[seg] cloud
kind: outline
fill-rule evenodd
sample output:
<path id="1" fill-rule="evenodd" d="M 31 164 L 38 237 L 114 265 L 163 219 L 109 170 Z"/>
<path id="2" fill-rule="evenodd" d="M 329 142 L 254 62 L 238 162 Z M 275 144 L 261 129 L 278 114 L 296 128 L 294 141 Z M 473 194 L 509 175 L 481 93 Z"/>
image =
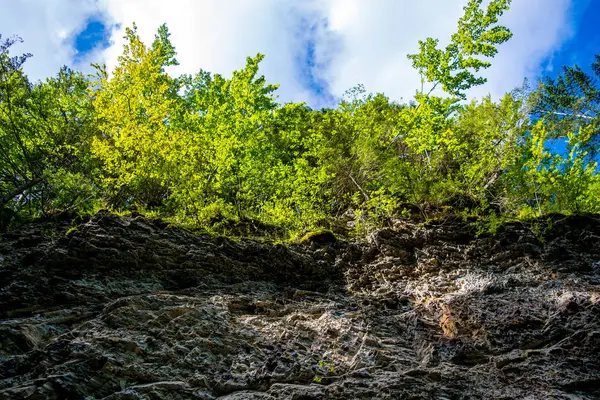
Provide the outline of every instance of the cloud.
<path id="1" fill-rule="evenodd" d="M 114 65 L 122 49 L 124 29 L 135 21 L 141 38 L 147 43 L 152 41 L 159 25 L 166 22 L 171 33 L 171 39 L 177 49 L 180 65 L 171 71 L 176 74 L 196 72 L 200 69 L 229 76 L 233 70 L 244 68 L 246 56 L 252 56 L 265 52 L 267 56 L 261 65 L 261 71 L 270 82 L 282 84 L 278 92 L 281 100 L 318 102 L 317 96 L 303 84 L 303 73 L 297 69 L 299 58 L 305 51 L 310 29 L 300 29 L 318 16 L 309 1 L 300 7 L 292 0 L 275 1 L 271 0 L 236 1 L 229 0 L 211 1 L 185 0 L 173 1 L 167 4 L 162 0 L 105 0 L 103 4 L 106 12 L 114 22 L 122 24 L 122 28 L 114 31 L 112 37 L 114 45 L 105 52 L 108 67 Z"/>
<path id="2" fill-rule="evenodd" d="M 496 98 L 515 87 L 520 86 L 525 78 L 535 81 L 539 78 L 540 74 L 546 72 L 553 56 L 575 33 L 573 8 L 576 3 L 572 0 L 514 0 L 511 9 L 503 18 L 502 22 L 511 29 L 514 35 L 512 39 L 501 46 L 499 54 L 493 59 L 492 66 L 484 73 L 489 79 L 487 84 L 470 92 L 470 96 L 480 96 L 489 92 Z"/>
<path id="3" fill-rule="evenodd" d="M 419 79 L 405 55 L 418 51 L 418 40 L 431 36 L 447 40 L 455 28 L 465 1 L 455 0 L 170 0 L 13 0 L 0 15 L 1 34 L 19 33 L 27 42 L 18 51 L 31 51 L 36 57 L 27 63 L 26 70 L 34 79 L 53 75 L 63 63 L 80 68 L 91 61 L 103 61 L 113 67 L 122 50 L 124 28 L 136 22 L 140 35 L 145 42 L 151 42 L 159 25 L 166 22 L 172 34 L 171 38 L 178 52 L 179 66 L 173 69 L 173 74 L 194 73 L 201 69 L 226 75 L 244 66 L 246 57 L 260 52 L 267 55 L 260 68 L 269 82 L 282 84 L 278 92 L 281 101 L 305 101 L 316 107 L 329 105 L 346 90 L 361 82 L 369 92 L 385 92 L 390 98 L 409 100 L 420 86 Z M 573 0 L 514 0 L 512 8 L 501 20 L 515 33 L 513 40 L 501 46 L 500 53 L 493 61 L 493 67 L 485 72 L 490 83 L 471 91 L 470 95 L 477 96 L 490 92 L 496 97 L 522 83 L 523 77 L 536 77 L 544 69 L 542 63 L 573 34 L 571 10 Z M 84 29 L 89 18 L 100 19 L 107 25 L 113 27 L 110 39 L 112 45 L 106 49 L 98 48 L 75 64 L 74 37 Z"/>
<path id="4" fill-rule="evenodd" d="M 327 16 L 331 24 L 331 29 L 340 37 L 343 44 L 343 50 L 325 73 L 335 94 L 338 95 L 355 84 L 362 83 L 369 92 L 383 92 L 395 99 L 410 99 L 420 85 L 420 78 L 405 55 L 418 51 L 418 40 L 428 36 L 443 37 L 451 33 L 462 10 L 460 2 L 432 0 L 409 1 L 385 0 L 372 1 L 366 0 L 331 0 Z"/>
<path id="5" fill-rule="evenodd" d="M 335 60 L 327 71 L 323 71 L 335 94 L 339 94 L 356 83 L 363 83 L 368 91 L 385 93 L 393 99 L 409 99 L 420 86 L 420 79 L 405 55 L 418 52 L 418 40 L 428 37 L 440 38 L 443 45 L 456 28 L 457 21 L 461 15 L 464 1 L 419 0 L 331 0 L 327 14 L 331 27 L 342 40 L 345 49 Z M 513 39 L 499 48 L 499 54 L 492 62 L 493 66 L 483 73 L 490 81 L 485 85 L 470 91 L 469 96 L 479 96 L 490 93 L 497 98 L 507 91 L 522 84 L 524 77 L 536 77 L 541 70 L 541 63 L 572 35 L 570 16 L 571 0 L 551 0 L 551 7 L 548 0 L 515 0 L 511 9 L 502 17 L 501 22 L 509 27 L 514 33 Z"/>
<path id="6" fill-rule="evenodd" d="M 94 54 L 78 63 L 74 62 L 76 52 L 73 43 L 75 35 L 85 28 L 86 21 L 99 11 L 96 0 L 14 0 L 3 4 L 0 14 L 0 34 L 5 38 L 15 35 L 20 36 L 25 42 L 11 48 L 11 54 L 32 53 L 34 57 L 25 63 L 25 69 L 31 80 L 43 79 L 56 74 L 62 65 L 67 64 L 77 68 L 86 66 L 92 58 L 100 55 Z"/>

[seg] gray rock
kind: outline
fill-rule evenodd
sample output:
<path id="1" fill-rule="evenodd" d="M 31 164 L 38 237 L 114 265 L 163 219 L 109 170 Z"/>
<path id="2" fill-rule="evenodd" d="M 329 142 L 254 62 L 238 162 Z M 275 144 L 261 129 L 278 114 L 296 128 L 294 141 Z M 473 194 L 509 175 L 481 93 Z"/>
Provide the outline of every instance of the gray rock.
<path id="1" fill-rule="evenodd" d="M 40 220 L 3 235 L 0 245 L 0 399 L 325 399 L 600 398 L 600 270 L 594 266 L 600 258 L 600 222 L 597 216 L 556 217 L 542 242 L 525 224 L 507 224 L 494 236 L 475 237 L 469 224 L 455 219 L 419 226 L 397 221 L 394 228 L 374 232 L 367 243 L 348 243 L 341 239 L 316 246 L 282 246 L 196 235 L 138 216 L 121 217 L 101 212 L 65 235 L 72 221 Z"/>

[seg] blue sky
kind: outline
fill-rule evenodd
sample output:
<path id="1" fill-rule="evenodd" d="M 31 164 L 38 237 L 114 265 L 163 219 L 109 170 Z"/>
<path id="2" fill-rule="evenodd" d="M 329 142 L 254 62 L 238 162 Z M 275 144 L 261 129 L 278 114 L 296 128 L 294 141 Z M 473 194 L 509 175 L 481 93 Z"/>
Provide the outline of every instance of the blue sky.
<path id="1" fill-rule="evenodd" d="M 555 50 L 555 52 L 544 61 L 546 68 L 551 67 L 545 73 L 553 77 L 560 72 L 563 65 L 572 65 L 577 64 L 583 69 L 589 72 L 590 66 L 594 61 L 594 56 L 600 53 L 600 1 L 596 0 L 578 0 L 571 12 L 573 16 L 573 27 L 574 33 L 573 37 L 560 47 Z"/>
<path id="2" fill-rule="evenodd" d="M 81 31 L 75 34 L 74 39 L 74 47 L 76 54 L 74 58 L 74 62 L 86 59 L 94 50 L 99 48 L 104 49 L 110 47 L 110 38 L 113 27 L 104 21 L 101 15 L 95 15 L 86 20 L 85 25 Z"/>
<path id="3" fill-rule="evenodd" d="M 301 42 L 297 49 L 295 61 L 295 67 L 299 82 L 312 93 L 313 96 L 318 97 L 323 104 L 334 104 L 336 100 L 335 96 L 332 94 L 330 86 L 326 79 L 319 75 L 319 71 L 327 68 L 328 60 L 320 60 L 317 51 L 319 31 L 321 29 L 326 30 L 328 23 L 326 19 L 321 19 L 313 20 L 301 17 L 297 26 L 299 37 L 303 37 L 303 42 Z"/>
<path id="4" fill-rule="evenodd" d="M 135 21 L 142 39 L 150 43 L 159 25 L 166 22 L 171 31 L 181 65 L 172 73 L 196 73 L 200 68 L 226 75 L 243 66 L 245 58 L 259 52 L 267 54 L 260 68 L 270 82 L 280 84 L 280 101 L 305 101 L 313 107 L 330 106 L 349 88 L 362 83 L 369 92 L 383 92 L 393 99 L 408 101 L 421 84 L 405 55 L 417 51 L 417 41 L 428 36 L 439 37 L 443 43 L 453 32 L 466 0 L 200 0 L 14 0 L 4 7 L 0 19 L 0 32 L 4 35 L 19 34 L 26 42 L 18 48 L 22 52 L 32 52 L 35 56 L 26 64 L 26 71 L 34 80 L 55 74 L 63 63 L 90 73 L 89 62 L 106 62 L 111 68 L 121 52 L 123 29 Z M 496 98 L 522 83 L 525 77 L 535 80 L 544 73 L 555 74 L 563 65 L 577 63 L 587 69 L 600 43 L 600 0 L 514 0 L 511 9 L 500 21 L 514 31 L 515 37 L 502 47 L 487 74 L 489 83 L 468 93 L 472 98 L 490 93 Z"/>
<path id="5" fill-rule="evenodd" d="M 600 1 L 594 0 L 582 0 L 577 2 L 575 7 L 571 10 L 573 25 L 573 36 L 544 60 L 544 69 L 540 75 L 545 75 L 555 78 L 562 70 L 563 66 L 568 65 L 578 65 L 584 70 L 591 74 L 590 66 L 594 62 L 596 54 L 600 54 Z M 565 139 L 550 140 L 546 143 L 550 150 L 564 156 L 568 155 Z"/>

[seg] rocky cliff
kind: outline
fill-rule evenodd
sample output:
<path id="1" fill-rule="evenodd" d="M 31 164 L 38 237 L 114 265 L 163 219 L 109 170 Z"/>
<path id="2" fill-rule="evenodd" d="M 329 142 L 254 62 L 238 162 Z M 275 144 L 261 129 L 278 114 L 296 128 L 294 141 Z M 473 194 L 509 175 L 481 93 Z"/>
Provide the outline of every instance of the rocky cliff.
<path id="1" fill-rule="evenodd" d="M 306 245 L 284 246 L 200 236 L 137 216 L 121 217 L 102 212 L 72 228 L 70 221 L 48 220 L 28 224 L 3 236 L 0 246 L 0 399 L 9 399 L 403 399 L 549 399 L 600 399 L 600 216 L 555 217 L 539 225 L 542 234 L 522 224 L 505 225 L 495 236 L 478 236 L 466 222 L 448 220 L 419 226 L 398 222 L 393 229 L 379 230 L 363 243 L 327 240 Z"/>

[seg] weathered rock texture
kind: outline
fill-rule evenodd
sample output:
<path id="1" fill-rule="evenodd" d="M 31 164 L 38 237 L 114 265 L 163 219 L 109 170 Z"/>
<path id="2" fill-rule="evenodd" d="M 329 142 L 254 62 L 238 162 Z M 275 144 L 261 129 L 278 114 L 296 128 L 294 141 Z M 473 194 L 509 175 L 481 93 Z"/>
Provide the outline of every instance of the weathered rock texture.
<path id="1" fill-rule="evenodd" d="M 0 399 L 307 399 L 589 399 L 600 398 L 600 217 L 554 217 L 541 242 L 533 230 L 519 224 L 507 225 L 494 236 L 476 238 L 470 226 L 451 220 L 422 226 L 398 223 L 394 229 L 377 231 L 363 244 L 340 242 L 289 247 L 198 236 L 138 217 L 122 217 L 101 213 L 68 232 L 70 221 L 39 221 L 4 236 L 0 245 Z"/>

